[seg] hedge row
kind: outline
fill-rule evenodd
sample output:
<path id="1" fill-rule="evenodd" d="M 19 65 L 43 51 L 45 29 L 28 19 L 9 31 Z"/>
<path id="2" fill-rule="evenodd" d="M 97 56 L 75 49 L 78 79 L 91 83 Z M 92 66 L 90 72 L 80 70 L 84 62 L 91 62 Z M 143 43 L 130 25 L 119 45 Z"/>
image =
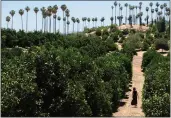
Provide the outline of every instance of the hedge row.
<path id="1" fill-rule="evenodd" d="M 170 60 L 169 56 L 165 57 L 161 55 L 154 51 L 149 50 L 144 54 L 143 59 L 144 63 L 143 66 L 145 70 L 145 81 L 143 89 L 143 105 L 142 103 L 144 114 L 148 117 L 169 117 L 170 115 Z"/>
<path id="2" fill-rule="evenodd" d="M 3 48 L 2 51 L 2 111 L 2 116 L 40 116 L 112 116 L 112 112 L 117 110 L 119 101 L 124 95 L 128 88 L 128 84 L 132 75 L 131 58 L 127 57 L 125 54 L 118 52 L 113 42 L 107 40 L 103 41 L 96 37 L 87 37 L 70 35 L 72 36 L 68 36 L 68 40 L 64 39 L 46 42 L 44 45 L 38 46 L 33 46 L 27 49 L 23 48 Z M 110 51 L 116 51 L 112 53 L 107 53 Z"/>

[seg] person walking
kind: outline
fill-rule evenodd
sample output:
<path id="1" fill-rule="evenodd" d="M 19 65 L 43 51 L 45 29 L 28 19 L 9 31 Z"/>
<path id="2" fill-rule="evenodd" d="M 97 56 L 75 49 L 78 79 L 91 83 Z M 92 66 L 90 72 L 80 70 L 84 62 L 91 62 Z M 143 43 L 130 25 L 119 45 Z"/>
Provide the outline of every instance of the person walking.
<path id="1" fill-rule="evenodd" d="M 137 101 L 138 93 L 135 87 L 134 86 L 132 94 L 132 98 L 131 105 L 135 105 L 136 108 L 137 106 Z"/>

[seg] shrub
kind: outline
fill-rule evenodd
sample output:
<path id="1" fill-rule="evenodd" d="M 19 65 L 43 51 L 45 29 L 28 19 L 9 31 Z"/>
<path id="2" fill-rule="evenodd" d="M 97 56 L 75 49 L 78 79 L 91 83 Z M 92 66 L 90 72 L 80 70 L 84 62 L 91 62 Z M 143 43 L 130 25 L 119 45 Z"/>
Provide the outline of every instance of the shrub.
<path id="1" fill-rule="evenodd" d="M 124 29 L 122 32 L 123 35 L 125 35 L 129 34 L 129 30 L 128 29 Z"/>
<path id="2" fill-rule="evenodd" d="M 143 54 L 143 59 L 141 68 L 142 68 L 144 72 L 145 70 L 145 68 L 149 65 L 147 64 L 151 64 L 150 63 L 153 59 L 153 58 L 161 56 L 159 55 L 161 54 L 155 51 L 156 50 L 149 49 L 148 51 Z"/>
<path id="3" fill-rule="evenodd" d="M 169 57 L 165 57 L 160 54 L 157 56 L 155 56 L 151 59 L 150 64 L 149 63 L 147 67 L 146 65 L 145 74 L 145 78 L 143 90 L 143 102 L 142 107 L 146 117 L 169 117 L 170 115 L 170 105 L 169 107 L 170 101 L 170 65 L 170 61 Z M 147 53 L 151 53 L 150 51 L 147 51 Z M 145 59 L 144 57 L 143 60 Z M 147 54 L 149 55 L 151 54 Z"/>
<path id="4" fill-rule="evenodd" d="M 99 36 L 101 36 L 102 35 L 101 30 L 102 29 L 97 29 L 96 31 L 96 35 Z"/>
<path id="5" fill-rule="evenodd" d="M 169 50 L 169 48 L 168 41 L 165 39 L 156 39 L 155 42 L 155 47 L 157 50 L 160 49 Z"/>
<path id="6" fill-rule="evenodd" d="M 114 33 L 111 33 L 110 37 L 112 38 L 114 42 L 117 42 L 119 40 L 118 35 L 115 31 Z"/>
<path id="7" fill-rule="evenodd" d="M 141 49 L 143 50 L 141 51 L 147 51 L 150 46 L 147 42 L 144 41 Z"/>

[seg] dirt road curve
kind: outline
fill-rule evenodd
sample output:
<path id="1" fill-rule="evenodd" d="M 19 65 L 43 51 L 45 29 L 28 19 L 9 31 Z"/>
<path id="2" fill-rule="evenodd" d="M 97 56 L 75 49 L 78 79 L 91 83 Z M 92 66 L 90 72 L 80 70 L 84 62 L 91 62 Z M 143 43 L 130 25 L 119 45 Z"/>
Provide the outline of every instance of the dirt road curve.
<path id="1" fill-rule="evenodd" d="M 141 69 L 142 57 L 144 52 L 140 51 L 141 52 L 137 52 L 137 57 L 136 54 L 133 58 L 133 71 L 132 86 L 130 87 L 131 91 L 127 92 L 128 98 L 126 99 L 121 100 L 121 102 L 122 106 L 119 107 L 118 112 L 113 113 L 113 116 L 144 116 L 144 112 L 143 114 L 141 106 L 142 102 L 142 90 L 144 82 L 143 72 L 142 74 Z M 136 87 L 139 95 L 138 104 L 136 109 L 134 106 L 131 106 L 132 94 L 132 88 L 135 87 Z"/>

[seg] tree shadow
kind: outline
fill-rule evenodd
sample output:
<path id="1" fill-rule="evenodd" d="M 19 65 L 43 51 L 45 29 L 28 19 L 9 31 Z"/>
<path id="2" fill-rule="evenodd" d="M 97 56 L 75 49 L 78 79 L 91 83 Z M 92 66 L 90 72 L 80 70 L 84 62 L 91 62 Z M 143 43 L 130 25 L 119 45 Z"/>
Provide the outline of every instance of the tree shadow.
<path id="1" fill-rule="evenodd" d="M 119 105 L 121 107 L 125 105 L 127 103 L 125 102 L 120 102 Z"/>

